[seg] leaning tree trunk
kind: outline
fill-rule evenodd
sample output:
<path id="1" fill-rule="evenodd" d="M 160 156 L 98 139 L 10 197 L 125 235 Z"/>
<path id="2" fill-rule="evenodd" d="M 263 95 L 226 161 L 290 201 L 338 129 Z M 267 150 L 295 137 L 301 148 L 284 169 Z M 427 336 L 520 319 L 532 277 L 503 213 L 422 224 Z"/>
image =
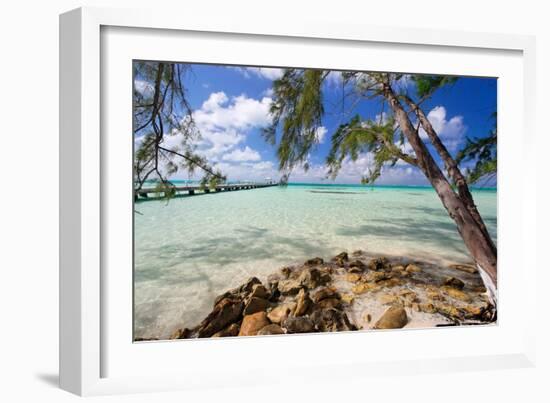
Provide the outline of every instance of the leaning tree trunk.
<path id="1" fill-rule="evenodd" d="M 491 244 L 496 254 L 497 250 L 484 223 L 471 194 L 466 179 L 460 170 L 456 161 L 451 155 L 433 128 L 423 110 L 407 96 L 403 97 L 407 103 L 416 114 L 422 127 L 425 131 L 432 144 L 441 158 L 449 175 L 457 189 L 458 195 L 468 208 L 472 216 L 481 228 L 488 243 Z"/>
<path id="2" fill-rule="evenodd" d="M 418 133 L 413 126 L 407 114 L 388 83 L 383 83 L 383 94 L 389 103 L 398 124 L 416 154 L 418 166 L 428 179 L 451 217 L 455 221 L 458 230 L 469 252 L 480 269 L 481 277 L 492 301 L 496 306 L 497 272 L 497 258 L 496 249 L 491 240 L 486 237 L 487 230 L 474 217 L 470 211 L 466 202 L 457 195 L 421 139 Z"/>

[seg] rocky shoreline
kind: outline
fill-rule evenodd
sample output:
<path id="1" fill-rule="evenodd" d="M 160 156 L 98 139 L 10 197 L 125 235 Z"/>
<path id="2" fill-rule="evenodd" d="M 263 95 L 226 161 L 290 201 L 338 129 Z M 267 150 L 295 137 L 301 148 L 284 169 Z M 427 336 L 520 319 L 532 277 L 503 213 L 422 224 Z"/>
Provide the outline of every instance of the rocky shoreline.
<path id="1" fill-rule="evenodd" d="M 318 257 L 311 259 L 300 265 L 284 267 L 268 277 L 264 285 L 257 277 L 250 278 L 245 283 L 218 296 L 214 301 L 212 310 L 199 325 L 193 328 L 178 328 L 169 339 L 272 335 L 302 333 L 388 329 L 487 324 L 496 321 L 496 310 L 489 300 L 477 269 L 472 265 L 458 264 L 442 267 L 432 263 L 380 256 L 372 257 L 361 251 L 356 251 L 349 255 L 344 251 L 327 262 Z"/>

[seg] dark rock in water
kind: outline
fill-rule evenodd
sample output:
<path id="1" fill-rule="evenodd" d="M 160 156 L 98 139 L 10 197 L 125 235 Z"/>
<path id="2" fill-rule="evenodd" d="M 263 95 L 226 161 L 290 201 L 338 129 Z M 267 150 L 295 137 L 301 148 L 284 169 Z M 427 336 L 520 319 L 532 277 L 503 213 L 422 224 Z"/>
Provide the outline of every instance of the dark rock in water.
<path id="1" fill-rule="evenodd" d="M 274 323 L 280 323 L 284 321 L 290 314 L 290 313 L 294 311 L 297 305 L 294 301 L 290 303 L 284 303 L 272 309 L 267 315 L 269 320 Z"/>
<path id="2" fill-rule="evenodd" d="M 463 311 L 465 319 L 472 319 L 479 320 L 481 319 L 483 314 L 487 308 L 487 306 L 486 306 L 465 305 L 461 310 Z"/>
<path id="3" fill-rule="evenodd" d="M 353 260 L 355 261 L 350 262 L 348 266 L 348 271 L 352 273 L 361 273 L 365 271 L 367 267 L 362 261 L 358 260 Z"/>
<path id="4" fill-rule="evenodd" d="M 250 277 L 244 284 L 239 287 L 239 293 L 247 293 L 251 292 L 254 286 L 258 284 L 261 285 L 261 282 L 258 278 L 254 277 Z"/>
<path id="5" fill-rule="evenodd" d="M 313 293 L 311 297 L 314 303 L 317 303 L 324 299 L 333 298 L 339 299 L 341 298 L 339 293 L 333 288 L 329 287 L 323 287 Z"/>
<path id="6" fill-rule="evenodd" d="M 452 305 L 445 303 L 441 302 L 437 302 L 434 304 L 436 312 L 451 320 L 461 322 L 464 318 L 463 312 L 456 307 Z"/>
<path id="7" fill-rule="evenodd" d="M 377 271 L 384 270 L 388 270 L 392 269 L 387 258 L 385 257 L 379 257 L 373 259 L 369 262 L 368 267 L 371 270 Z"/>
<path id="8" fill-rule="evenodd" d="M 378 282 L 392 278 L 392 273 L 390 273 L 382 271 L 369 271 L 364 277 L 365 281 L 370 282 Z"/>
<path id="9" fill-rule="evenodd" d="M 345 261 L 348 261 L 348 253 L 344 251 L 334 257 L 333 259 L 341 259 Z"/>
<path id="10" fill-rule="evenodd" d="M 240 330 L 238 336 L 249 336 L 256 335 L 259 330 L 266 326 L 270 324 L 270 323 L 265 312 L 261 311 L 263 312 L 258 312 L 244 317 L 241 325 Z"/>
<path id="11" fill-rule="evenodd" d="M 181 328 L 174 331 L 170 337 L 170 339 L 184 339 L 189 338 L 192 336 L 193 330 L 188 328 L 181 329 Z"/>
<path id="12" fill-rule="evenodd" d="M 315 311 L 311 316 L 311 318 L 315 325 L 318 330 L 322 332 L 345 331 L 357 330 L 356 326 L 351 323 L 345 313 L 336 309 L 330 308 Z"/>
<path id="13" fill-rule="evenodd" d="M 284 331 L 279 325 L 275 324 L 271 324 L 264 327 L 257 332 L 257 335 L 277 335 L 286 333 Z"/>
<path id="14" fill-rule="evenodd" d="M 319 257 L 315 257 L 315 258 L 310 259 L 305 262 L 305 265 L 308 266 L 315 266 L 320 265 L 324 263 L 324 261 L 323 259 Z"/>
<path id="15" fill-rule="evenodd" d="M 449 265 L 449 269 L 450 268 L 461 271 L 466 272 L 472 274 L 474 274 L 478 272 L 477 268 L 473 265 L 461 264 L 453 264 Z"/>
<path id="16" fill-rule="evenodd" d="M 209 337 L 221 330 L 231 323 L 237 322 L 241 318 L 244 306 L 243 302 L 237 299 L 225 298 L 220 301 L 214 308 L 214 309 L 203 321 L 199 326 L 198 333 L 197 332 L 198 337 Z"/>
<path id="17" fill-rule="evenodd" d="M 422 271 L 422 270 L 418 265 L 414 264 L 408 264 L 405 269 L 406 272 L 409 273 L 418 273 Z"/>
<path id="18" fill-rule="evenodd" d="M 402 328 L 408 323 L 408 318 L 406 312 L 404 308 L 400 306 L 392 306 L 386 310 L 383 315 L 379 318 L 374 327 L 376 329 L 393 329 Z"/>
<path id="19" fill-rule="evenodd" d="M 240 326 L 236 323 L 233 323 L 224 329 L 211 336 L 214 337 L 231 337 L 238 336 L 240 330 Z"/>
<path id="20" fill-rule="evenodd" d="M 307 292 L 303 289 L 301 289 L 298 294 L 296 298 L 296 307 L 294 313 L 295 316 L 302 316 L 306 314 L 312 305 L 313 303 L 309 296 L 309 293 Z"/>
<path id="21" fill-rule="evenodd" d="M 231 290 L 232 291 L 227 291 L 222 294 L 221 294 L 215 298 L 214 303 L 214 307 L 219 304 L 222 300 L 227 298 L 236 297 L 237 295 L 237 294 L 236 290 Z"/>
<path id="22" fill-rule="evenodd" d="M 436 308 L 435 307 L 432 303 L 419 303 L 418 305 L 418 309 L 420 312 L 431 313 L 429 314 L 437 312 Z"/>
<path id="23" fill-rule="evenodd" d="M 280 271 L 283 277 L 284 278 L 288 278 L 291 272 L 292 272 L 292 268 L 288 267 L 283 267 Z"/>
<path id="24" fill-rule="evenodd" d="M 271 274 L 267 277 L 267 284 L 268 288 L 272 288 L 272 284 L 275 284 L 279 282 L 280 279 L 281 281 L 281 277 L 279 274 L 275 273 Z"/>
<path id="25" fill-rule="evenodd" d="M 337 298 L 327 298 L 320 301 L 315 305 L 315 309 L 323 309 L 336 308 L 340 309 L 342 306 L 341 300 Z"/>
<path id="26" fill-rule="evenodd" d="M 298 317 L 289 317 L 283 322 L 282 326 L 286 329 L 288 333 L 303 333 L 314 332 L 315 328 L 314 324 L 310 318 L 306 316 L 302 316 Z"/>
<path id="27" fill-rule="evenodd" d="M 269 304 L 267 300 L 262 298 L 252 297 L 247 302 L 243 311 L 243 315 L 249 315 L 257 312 L 264 311 L 268 308 Z"/>
<path id="28" fill-rule="evenodd" d="M 444 280 L 443 285 L 444 285 L 455 288 L 460 290 L 464 288 L 465 285 L 463 281 L 457 278 L 453 277 L 448 277 Z"/>
<path id="29" fill-rule="evenodd" d="M 299 283 L 303 286 L 309 289 L 313 289 L 321 285 L 322 281 L 322 276 L 320 271 L 316 268 L 311 268 L 307 267 L 303 269 L 298 278 Z"/>
<path id="30" fill-rule="evenodd" d="M 271 301 L 275 301 L 279 298 L 280 294 L 280 292 L 278 289 L 278 285 L 280 280 L 280 276 L 276 274 L 273 274 L 268 276 L 267 282 L 269 294 L 270 294 L 268 298 Z"/>
<path id="31" fill-rule="evenodd" d="M 277 288 L 279 292 L 283 295 L 293 295 L 297 294 L 302 287 L 300 281 L 293 279 L 288 279 L 286 280 L 281 280 L 278 284 Z"/>
<path id="32" fill-rule="evenodd" d="M 332 258 L 332 261 L 336 263 L 338 266 L 343 267 L 348 260 L 349 259 L 348 256 L 347 252 L 341 252 L 341 253 L 337 255 Z"/>

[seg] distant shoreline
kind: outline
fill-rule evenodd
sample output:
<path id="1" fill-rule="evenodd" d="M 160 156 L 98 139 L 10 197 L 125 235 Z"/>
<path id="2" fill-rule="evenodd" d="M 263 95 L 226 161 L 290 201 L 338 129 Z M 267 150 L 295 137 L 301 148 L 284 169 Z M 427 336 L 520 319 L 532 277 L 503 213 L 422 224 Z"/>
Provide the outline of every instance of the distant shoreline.
<path id="1" fill-rule="evenodd" d="M 344 183 L 310 182 L 289 182 L 287 186 L 308 186 L 331 187 L 369 188 L 378 189 L 422 189 L 431 190 L 434 188 L 429 185 L 364 185 L 356 183 Z M 473 191 L 487 191 L 496 192 L 498 188 L 496 187 L 482 187 L 472 186 L 469 188 Z M 177 179 L 170 180 L 175 184 L 186 184 L 184 183 L 195 184 L 200 182 L 200 181 Z M 236 183 L 255 182 L 260 183 L 265 181 L 239 180 L 241 181 L 229 181 L 226 183 Z M 145 181 L 148 183 L 154 183 L 154 181 Z"/>

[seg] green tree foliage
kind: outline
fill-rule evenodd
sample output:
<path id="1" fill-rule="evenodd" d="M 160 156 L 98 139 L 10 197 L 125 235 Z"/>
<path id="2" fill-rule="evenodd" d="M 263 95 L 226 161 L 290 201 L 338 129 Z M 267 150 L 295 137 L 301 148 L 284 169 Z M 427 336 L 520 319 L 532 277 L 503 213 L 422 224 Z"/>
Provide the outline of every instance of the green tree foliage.
<path id="1" fill-rule="evenodd" d="M 491 115 L 494 122 L 494 126 L 487 136 L 477 139 L 467 139 L 467 143 L 463 149 L 457 154 L 457 161 L 460 163 L 470 161 L 475 161 L 474 167 L 467 169 L 467 179 L 469 183 L 475 183 L 479 182 L 483 179 L 488 180 L 494 178 L 497 172 L 497 128 L 496 126 L 497 118 L 496 112 Z"/>
<path id="2" fill-rule="evenodd" d="M 279 123 L 283 126 L 281 142 L 277 150 L 279 162 L 279 169 L 283 171 L 290 170 L 297 164 L 306 163 L 305 168 L 307 169 L 306 157 L 308 152 L 315 143 L 316 139 L 316 130 L 321 124 L 321 119 L 324 112 L 321 85 L 327 73 L 320 70 L 307 70 L 287 69 L 281 78 L 274 82 L 274 87 L 276 94 L 274 101 L 271 106 L 270 112 L 274 117 L 272 125 L 264 130 L 264 136 L 273 145 L 276 141 L 276 130 Z"/>
<path id="3" fill-rule="evenodd" d="M 393 166 L 400 160 L 418 168 L 432 185 L 456 226 L 473 258 L 487 275 L 487 286 L 489 290 L 496 290 L 497 250 L 475 204 L 466 179 L 451 154 L 434 129 L 421 105 L 440 88 L 454 83 L 457 78 L 449 77 L 349 71 L 342 74 L 342 110 L 347 110 L 346 116 L 354 115 L 346 122 L 342 123 L 332 135 L 330 152 L 327 158 L 328 176 L 335 178 L 346 159 L 356 161 L 363 152 L 372 158 L 370 169 L 361 178 L 362 184 L 371 184 L 379 178 L 384 166 Z M 264 134 L 272 144 L 276 144 L 279 164 L 286 180 L 295 166 L 307 167 L 309 151 L 317 144 L 316 131 L 320 125 L 323 112 L 323 83 L 331 72 L 324 70 L 287 69 L 281 78 L 273 83 L 274 100 L 271 110 L 273 121 Z M 488 147 L 472 141 L 463 158 L 478 158 L 480 173 L 496 168 L 496 155 L 487 154 Z M 379 102 L 380 112 L 374 120 L 354 113 L 355 106 L 365 99 Z M 420 136 L 420 128 L 425 132 L 427 136 Z M 443 167 L 438 164 L 438 158 L 442 163 Z M 493 300 L 495 293 L 491 291 Z"/>
<path id="4" fill-rule="evenodd" d="M 189 69 L 188 65 L 171 63 L 136 61 L 134 66 L 133 116 L 134 138 L 138 144 L 134 154 L 134 188 L 139 191 L 147 181 L 153 181 L 157 192 L 167 198 L 174 196 L 175 188 L 169 178 L 180 170 L 184 170 L 191 175 L 197 170 L 201 170 L 203 174 L 201 181 L 202 186 L 214 186 L 218 183 L 225 181 L 225 176 L 219 171 L 212 168 L 206 159 L 196 153 L 196 142 L 201 137 L 193 119 L 192 111 L 186 97 L 186 90 L 184 84 L 184 76 Z M 166 138 L 177 135 L 181 138 L 181 143 L 174 146 L 166 146 Z"/>
<path id="5" fill-rule="evenodd" d="M 433 76 L 410 76 L 402 74 L 380 73 L 369 73 L 349 71 L 342 73 L 343 85 L 346 98 L 359 102 L 363 99 L 378 99 L 381 103 L 381 112 L 378 120 L 367 119 L 355 114 L 348 122 L 341 124 L 332 136 L 332 147 L 327 158 L 328 176 L 336 178 L 344 160 L 348 157 L 354 162 L 362 152 L 370 152 L 373 157 L 373 166 L 368 173 L 361 178 L 362 183 L 373 183 L 379 176 L 384 165 L 394 166 L 400 159 L 416 166 L 415 156 L 406 154 L 401 147 L 404 143 L 404 136 L 393 117 L 384 112 L 385 99 L 383 91 L 386 83 L 398 90 L 402 89 L 404 80 L 413 80 L 417 87 L 417 97 L 426 97 L 438 88 L 454 82 L 452 78 Z M 274 99 L 270 111 L 273 118 L 271 126 L 264 130 L 264 135 L 271 144 L 276 144 L 280 170 L 288 173 L 296 166 L 302 166 L 307 170 L 307 157 L 312 148 L 317 144 L 316 131 L 321 124 L 321 118 L 324 112 L 323 105 L 323 83 L 331 71 L 319 70 L 286 69 L 282 77 L 273 83 Z M 279 139 L 277 128 L 281 129 Z"/>
<path id="6" fill-rule="evenodd" d="M 410 76 L 414 82 L 416 87 L 416 91 L 417 95 L 421 98 L 425 98 L 430 96 L 439 88 L 449 84 L 454 84 L 458 78 L 450 76 L 418 75 Z"/>

